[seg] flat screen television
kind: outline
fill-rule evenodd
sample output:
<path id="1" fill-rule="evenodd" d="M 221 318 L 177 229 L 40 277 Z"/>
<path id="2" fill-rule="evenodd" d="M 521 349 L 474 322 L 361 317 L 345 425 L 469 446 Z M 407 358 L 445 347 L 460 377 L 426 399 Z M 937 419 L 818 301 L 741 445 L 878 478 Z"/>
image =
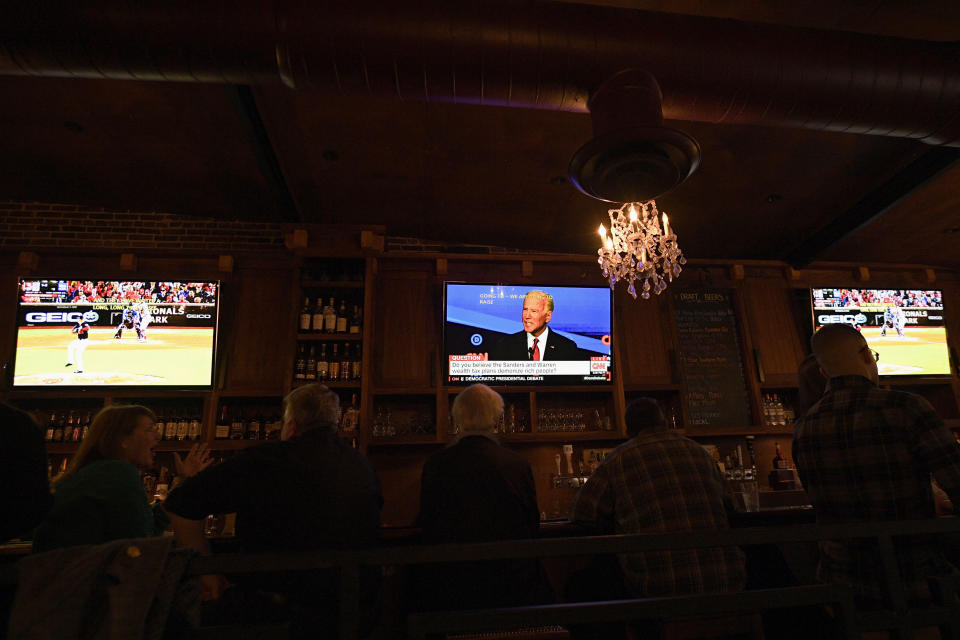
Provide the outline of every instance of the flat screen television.
<path id="1" fill-rule="evenodd" d="M 444 333 L 446 380 L 449 385 L 462 385 L 480 382 L 495 385 L 609 385 L 611 378 L 612 292 L 608 287 L 564 286 L 455 283 L 446 282 L 444 299 Z M 544 345 L 540 327 L 545 324 L 547 331 Z M 534 345 L 533 333 L 541 336 Z"/>
<path id="2" fill-rule="evenodd" d="M 27 278 L 19 280 L 16 346 L 13 371 L 13 387 L 20 388 L 83 387 L 153 387 L 210 388 L 213 382 L 220 286 L 217 281 L 137 281 Z"/>
<path id="3" fill-rule="evenodd" d="M 950 374 L 949 352 L 947 343 L 941 290 L 815 288 L 811 290 L 815 330 L 829 323 L 845 323 L 859 330 L 871 348 L 880 354 L 878 369 L 881 376 L 934 376 Z"/>

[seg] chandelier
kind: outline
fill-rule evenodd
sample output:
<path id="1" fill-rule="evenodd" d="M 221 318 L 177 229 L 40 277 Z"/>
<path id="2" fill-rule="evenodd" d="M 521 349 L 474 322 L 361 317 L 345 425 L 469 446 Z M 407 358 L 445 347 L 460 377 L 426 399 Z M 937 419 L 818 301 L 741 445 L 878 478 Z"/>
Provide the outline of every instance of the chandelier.
<path id="1" fill-rule="evenodd" d="M 637 283 L 642 281 L 641 298 L 648 299 L 651 291 L 659 295 L 675 277 L 679 275 L 686 261 L 677 243 L 677 237 L 670 228 L 667 213 L 662 213 L 662 222 L 654 200 L 644 202 L 625 203 L 619 208 L 609 209 L 610 234 L 601 223 L 598 232 L 603 242 L 598 252 L 598 262 L 612 290 L 618 281 L 629 282 L 627 290 L 635 300 L 638 294 Z"/>

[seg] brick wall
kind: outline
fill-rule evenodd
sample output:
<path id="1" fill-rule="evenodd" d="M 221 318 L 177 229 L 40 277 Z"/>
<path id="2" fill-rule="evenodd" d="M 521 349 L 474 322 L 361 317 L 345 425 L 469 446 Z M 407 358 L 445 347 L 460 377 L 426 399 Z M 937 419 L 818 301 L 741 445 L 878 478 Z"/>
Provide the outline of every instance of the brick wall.
<path id="1" fill-rule="evenodd" d="M 136 212 L 51 203 L 8 201 L 0 201 L 0 250 L 18 250 L 60 247 L 75 249 L 103 248 L 114 249 L 167 249 L 232 251 L 283 247 L 284 232 L 279 223 L 225 220 L 152 212 Z"/>

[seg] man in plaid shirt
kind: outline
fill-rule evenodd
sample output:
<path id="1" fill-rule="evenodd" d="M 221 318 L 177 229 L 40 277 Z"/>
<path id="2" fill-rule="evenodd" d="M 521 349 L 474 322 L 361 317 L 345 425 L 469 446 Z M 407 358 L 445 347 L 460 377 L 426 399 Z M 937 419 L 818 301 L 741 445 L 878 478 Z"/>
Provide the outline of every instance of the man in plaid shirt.
<path id="1" fill-rule="evenodd" d="M 821 522 L 908 520 L 935 517 L 935 504 L 931 484 L 931 474 L 956 504 L 960 497 L 960 446 L 925 398 L 907 392 L 878 389 L 877 354 L 870 349 L 860 333 L 845 324 L 823 326 L 813 337 L 810 344 L 820 365 L 829 378 L 824 396 L 797 423 L 792 451 L 799 475 Z M 861 606 L 875 608 L 883 603 L 882 570 L 875 541 L 822 541 L 818 577 L 825 582 L 852 584 Z M 920 603 L 930 598 L 926 576 L 956 572 L 946 560 L 935 539 L 917 536 L 909 538 L 894 538 L 900 572 L 907 600 Z"/>
<path id="2" fill-rule="evenodd" d="M 721 475 L 713 458 L 697 443 L 670 431 L 655 400 L 640 397 L 626 408 L 625 421 L 631 439 L 611 452 L 577 495 L 572 506 L 571 520 L 602 534 L 623 534 L 715 530 L 729 527 L 723 501 L 724 489 Z M 627 589 L 636 596 L 664 596 L 742 590 L 745 582 L 744 555 L 738 547 L 711 548 L 626 554 L 619 558 Z"/>

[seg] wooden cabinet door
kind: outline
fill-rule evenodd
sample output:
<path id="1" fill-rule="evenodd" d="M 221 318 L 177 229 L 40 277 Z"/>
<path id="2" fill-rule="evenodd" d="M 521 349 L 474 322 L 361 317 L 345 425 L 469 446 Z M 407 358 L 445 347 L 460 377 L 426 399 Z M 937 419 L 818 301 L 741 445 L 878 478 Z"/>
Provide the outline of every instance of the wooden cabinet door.
<path id="1" fill-rule="evenodd" d="M 615 323 L 614 350 L 620 357 L 620 362 L 615 362 L 614 367 L 619 369 L 625 386 L 634 386 L 648 384 L 659 385 L 674 382 L 670 355 L 673 348 L 672 334 L 666 319 L 669 315 L 669 296 L 663 295 L 644 300 L 632 298 L 619 286 L 615 298 L 614 319 Z"/>
<path id="2" fill-rule="evenodd" d="M 219 346 L 221 357 L 219 376 L 226 380 L 226 389 L 281 393 L 287 380 L 292 377 L 290 353 L 296 348 L 293 340 L 297 310 L 292 303 L 293 274 L 289 267 L 271 269 L 264 265 L 251 265 L 238 271 L 234 279 L 224 284 L 221 298 Z"/>
<path id="3" fill-rule="evenodd" d="M 442 333 L 440 326 L 442 321 L 438 307 L 438 288 L 429 272 L 410 270 L 392 269 L 390 263 L 381 265 L 375 281 L 375 334 L 372 360 L 375 388 L 420 388 L 433 386 L 435 379 L 435 366 Z"/>
<path id="4" fill-rule="evenodd" d="M 747 280 L 743 286 L 743 299 L 747 320 L 747 326 L 753 349 L 756 350 L 756 360 L 763 371 L 766 386 L 792 386 L 796 384 L 797 369 L 805 354 L 798 328 L 793 303 L 793 292 L 782 280 Z"/>

